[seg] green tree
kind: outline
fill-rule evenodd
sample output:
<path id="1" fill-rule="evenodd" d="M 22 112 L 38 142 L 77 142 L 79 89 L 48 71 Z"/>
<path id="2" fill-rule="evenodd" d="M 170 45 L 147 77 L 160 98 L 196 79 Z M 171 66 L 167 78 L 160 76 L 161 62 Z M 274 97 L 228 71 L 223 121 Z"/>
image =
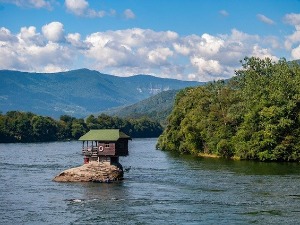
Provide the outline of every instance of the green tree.
<path id="1" fill-rule="evenodd" d="M 72 130 L 72 125 L 73 121 L 77 118 L 67 115 L 62 115 L 57 123 L 58 128 L 58 132 L 57 134 L 58 140 L 69 140 L 73 139 Z"/>
<path id="2" fill-rule="evenodd" d="M 79 138 L 88 131 L 87 125 L 85 123 L 83 119 L 76 119 L 72 121 L 72 135 L 73 139 L 77 139 Z"/>
<path id="3" fill-rule="evenodd" d="M 273 62 L 269 59 L 252 58 L 245 58 L 242 62 L 243 69 L 237 71 L 235 77 L 228 81 L 212 82 L 204 86 L 184 89 L 177 94 L 173 110 L 168 119 L 168 125 L 158 140 L 157 147 L 163 150 L 170 150 L 193 154 L 202 153 L 216 154 L 223 157 L 237 156 L 243 159 L 254 159 L 264 161 L 300 161 L 300 137 L 299 133 L 300 127 L 300 69 L 298 64 L 288 63 L 283 59 L 277 62 Z"/>
<path id="4" fill-rule="evenodd" d="M 37 116 L 33 116 L 32 120 L 31 121 L 34 137 L 35 141 L 43 141 L 41 142 L 48 141 L 53 141 L 57 140 L 57 126 L 56 121 L 49 117 Z"/>

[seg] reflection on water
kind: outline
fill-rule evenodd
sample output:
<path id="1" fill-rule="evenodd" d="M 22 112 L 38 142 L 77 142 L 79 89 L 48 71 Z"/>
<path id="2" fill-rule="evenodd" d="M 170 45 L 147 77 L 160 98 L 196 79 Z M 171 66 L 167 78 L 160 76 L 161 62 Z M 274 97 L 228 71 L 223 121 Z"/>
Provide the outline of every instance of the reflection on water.
<path id="1" fill-rule="evenodd" d="M 197 169 L 210 170 L 220 170 L 222 171 L 227 170 L 238 174 L 253 175 L 282 175 L 299 174 L 299 170 L 300 164 L 293 162 L 294 163 L 288 162 L 261 162 L 255 161 L 237 160 L 214 158 L 208 158 L 194 157 L 190 155 L 179 155 L 175 153 L 169 153 L 168 155 L 171 157 L 183 159 L 188 163 L 190 163 L 190 166 Z"/>
<path id="2" fill-rule="evenodd" d="M 125 181 L 110 184 L 88 183 L 61 183 L 51 182 L 52 178 L 62 170 L 82 164 L 82 157 L 80 153 L 80 143 L 76 142 L 36 144 L 0 144 L 0 196 L 1 200 L 0 209 L 1 224 L 247 224 L 251 223 L 260 224 L 297 224 L 300 218 L 300 194 L 299 190 L 300 178 L 299 163 L 266 163 L 217 159 L 195 158 L 191 156 L 179 156 L 173 153 L 155 150 L 156 139 L 134 139 L 130 144 L 130 156 L 119 159 L 124 167 L 131 167 L 131 171 L 125 174 Z"/>

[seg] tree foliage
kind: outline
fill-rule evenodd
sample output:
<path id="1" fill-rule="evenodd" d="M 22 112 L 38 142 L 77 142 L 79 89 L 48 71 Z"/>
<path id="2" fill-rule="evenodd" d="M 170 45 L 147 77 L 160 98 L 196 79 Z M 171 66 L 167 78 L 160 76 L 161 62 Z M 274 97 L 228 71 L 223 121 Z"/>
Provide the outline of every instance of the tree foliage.
<path id="1" fill-rule="evenodd" d="M 119 129 L 126 133 L 127 134 L 132 137 L 144 138 L 145 137 L 157 137 L 162 133 L 163 129 L 161 125 L 159 123 L 152 120 L 146 117 L 144 117 L 136 119 L 128 119 L 116 117 L 112 117 L 104 114 L 100 114 L 96 119 L 96 117 L 92 115 L 87 118 L 86 123 L 88 127 L 88 129 L 104 129 L 108 128 Z"/>
<path id="2" fill-rule="evenodd" d="M 66 115 L 62 115 L 59 120 L 55 120 L 49 117 L 37 115 L 29 112 L 10 111 L 4 115 L 0 113 L 0 143 L 21 142 L 44 142 L 66 140 L 75 140 L 77 139 L 91 129 L 119 129 L 132 137 L 158 137 L 162 132 L 162 128 L 160 124 L 147 118 L 137 119 L 123 119 L 116 117 L 112 117 L 102 114 L 97 117 L 90 115 L 86 120 L 73 117 Z"/>
<path id="3" fill-rule="evenodd" d="M 251 159 L 265 161 L 300 161 L 300 65 L 295 63 L 289 63 L 284 59 L 274 62 L 269 59 L 245 58 L 242 62 L 243 69 L 236 71 L 236 76 L 227 82 L 221 81 L 209 83 L 205 86 L 184 89 L 177 95 L 174 108 L 168 119 L 168 126 L 158 140 L 157 147 L 163 150 L 170 150 L 194 154 L 202 153 L 215 154 L 224 157 L 238 157 L 242 159 Z"/>

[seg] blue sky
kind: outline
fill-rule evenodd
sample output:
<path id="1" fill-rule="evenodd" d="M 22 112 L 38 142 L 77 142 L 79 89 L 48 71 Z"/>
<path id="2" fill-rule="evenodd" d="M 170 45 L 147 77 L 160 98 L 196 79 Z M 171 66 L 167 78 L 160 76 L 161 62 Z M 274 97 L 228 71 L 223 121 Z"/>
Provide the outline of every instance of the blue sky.
<path id="1" fill-rule="evenodd" d="M 129 76 L 135 74 L 152 74 L 156 76 L 188 80 L 204 81 L 228 78 L 234 76 L 234 70 L 240 67 L 239 61 L 246 56 L 267 57 L 277 60 L 284 57 L 288 60 L 300 59 L 300 0 L 264 0 L 258 1 L 214 0 L 0 0 L 0 69 L 6 69 L 37 72 L 55 72 L 83 68 L 87 68 L 110 74 L 121 76 Z"/>

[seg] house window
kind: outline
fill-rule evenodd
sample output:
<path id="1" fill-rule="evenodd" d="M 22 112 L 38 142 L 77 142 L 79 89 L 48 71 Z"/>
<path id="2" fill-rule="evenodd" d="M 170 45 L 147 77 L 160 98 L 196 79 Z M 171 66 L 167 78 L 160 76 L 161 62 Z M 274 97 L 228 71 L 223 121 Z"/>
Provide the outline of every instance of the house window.
<path id="1" fill-rule="evenodd" d="M 109 148 L 110 146 L 110 144 L 109 143 L 105 143 L 105 148 Z"/>

